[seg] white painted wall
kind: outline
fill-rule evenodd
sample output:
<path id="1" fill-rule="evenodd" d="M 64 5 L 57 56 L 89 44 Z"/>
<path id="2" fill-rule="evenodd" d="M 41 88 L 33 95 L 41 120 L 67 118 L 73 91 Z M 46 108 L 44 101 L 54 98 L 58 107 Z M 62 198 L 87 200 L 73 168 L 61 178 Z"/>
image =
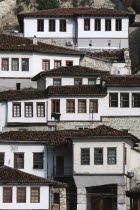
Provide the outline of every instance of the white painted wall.
<path id="1" fill-rule="evenodd" d="M 6 185 L 5 184 L 4 187 L 12 187 L 12 196 L 13 198 L 12 203 L 3 203 L 3 186 L 2 186 L 0 186 L 0 197 L 1 209 L 32 209 L 44 209 L 48 210 L 49 208 L 49 186 L 40 186 L 38 185 L 37 187 L 40 187 L 40 203 L 30 203 L 30 187 L 35 187 L 37 186 L 31 185 L 32 186 L 21 185 L 15 186 L 17 185 L 12 186 Z M 17 187 L 26 187 L 26 203 L 17 203 Z"/>
<path id="2" fill-rule="evenodd" d="M 35 37 L 33 36 L 39 37 L 56 38 L 71 38 L 75 37 L 75 21 L 73 19 L 67 18 L 66 21 L 66 28 L 67 28 L 66 32 L 60 32 L 59 25 L 60 27 L 60 20 L 66 18 L 44 18 L 44 26 L 44 32 L 37 32 L 37 18 L 29 18 L 25 17 L 27 18 L 24 18 L 24 37 Z M 56 23 L 56 31 L 54 32 L 49 32 L 49 19 L 55 19 Z M 43 18 L 38 18 L 39 19 L 43 19 Z"/>
<path id="3" fill-rule="evenodd" d="M 4 152 L 5 153 L 5 157 L 4 164 L 5 165 L 13 168 L 14 166 L 14 152 L 20 153 L 20 152 L 24 153 L 24 169 L 19 169 L 22 171 L 32 174 L 42 177 L 47 178 L 47 149 L 45 145 L 37 144 L 31 144 L 23 143 L 25 144 L 14 143 L 16 144 L 11 143 L 5 144 L 6 143 L 1 143 L 0 150 L 0 152 Z M 35 152 L 43 152 L 44 154 L 44 169 L 33 169 L 33 153 Z"/>
<path id="4" fill-rule="evenodd" d="M 91 17 L 90 20 L 90 31 L 84 31 L 84 19 L 89 17 L 78 17 L 78 38 L 128 38 L 129 19 L 128 17 L 122 17 L 122 31 L 116 31 L 115 27 L 116 25 L 116 18 L 112 17 L 105 18 L 103 17 Z M 105 19 L 111 19 L 112 21 L 112 30 L 110 31 L 105 31 Z M 101 19 L 101 31 L 95 31 L 94 27 L 95 23 L 95 19 Z"/>
<path id="5" fill-rule="evenodd" d="M 7 111 L 7 106 L 6 102 L 1 102 L 0 105 L 0 131 L 2 131 L 2 128 L 6 125 L 7 119 L 7 113 L 8 109 Z"/>
<path id="6" fill-rule="evenodd" d="M 17 78 L 18 77 L 27 78 L 31 78 L 37 74 L 42 71 L 42 61 L 43 59 L 50 60 L 50 69 L 54 69 L 54 61 L 57 60 L 61 60 L 62 62 L 62 66 L 66 66 L 66 62 L 67 60 L 71 60 L 73 61 L 73 65 L 79 65 L 80 60 L 80 56 L 78 55 L 72 55 L 56 54 L 38 53 L 19 52 L 0 52 L 0 77 L 12 78 L 13 77 Z M 19 71 L 11 71 L 11 59 L 14 58 L 19 58 Z M 29 58 L 29 71 L 22 71 L 21 66 L 21 58 Z M 9 58 L 9 71 L 2 71 L 1 66 L 1 59 L 3 58 Z"/>

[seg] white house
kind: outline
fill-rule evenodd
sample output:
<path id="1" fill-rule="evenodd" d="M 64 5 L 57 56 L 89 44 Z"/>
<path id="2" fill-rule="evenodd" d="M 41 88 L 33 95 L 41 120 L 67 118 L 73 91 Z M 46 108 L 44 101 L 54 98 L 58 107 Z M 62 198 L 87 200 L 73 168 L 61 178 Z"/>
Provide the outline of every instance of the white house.
<path id="1" fill-rule="evenodd" d="M 44 210 L 55 209 L 59 209 L 64 210 L 66 207 L 66 201 L 65 203 L 66 198 L 64 194 L 66 185 L 59 182 L 56 182 L 50 181 L 44 178 L 27 173 L 5 166 L 1 166 L 0 169 L 0 197 L 1 209 L 40 209 Z M 59 190 L 62 193 L 58 193 Z M 63 193 L 61 191 L 62 189 Z"/>
<path id="2" fill-rule="evenodd" d="M 71 66 L 80 64 L 80 58 L 83 53 L 81 52 L 77 52 L 76 50 L 68 49 L 62 47 L 58 47 L 53 45 L 44 44 L 37 41 L 36 39 L 32 40 L 28 39 L 4 34 L 0 34 L 0 41 L 1 39 L 0 46 L 0 89 L 29 89 L 36 88 L 36 82 L 32 82 L 31 79 L 33 77 L 37 74 L 42 71 L 47 71 L 51 69 L 57 68 L 61 66 Z"/>
<path id="3" fill-rule="evenodd" d="M 79 48 L 110 49 L 119 49 L 128 48 L 128 36 L 129 22 L 132 23 L 135 15 L 131 12 L 127 12 L 110 9 L 100 8 L 101 9 L 93 8 L 62 8 L 60 9 L 55 9 L 25 13 L 18 15 L 18 18 L 21 30 L 24 34 L 24 37 L 33 37 L 35 36 L 41 39 L 46 39 L 45 41 L 49 42 L 49 38 L 53 42 L 57 41 L 66 45 L 69 46 L 77 45 Z"/>

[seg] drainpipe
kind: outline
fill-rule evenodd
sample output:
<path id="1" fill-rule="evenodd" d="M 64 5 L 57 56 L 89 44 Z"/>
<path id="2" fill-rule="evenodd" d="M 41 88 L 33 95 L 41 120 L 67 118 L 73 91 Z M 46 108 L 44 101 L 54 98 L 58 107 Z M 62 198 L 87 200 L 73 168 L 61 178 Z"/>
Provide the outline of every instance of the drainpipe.
<path id="1" fill-rule="evenodd" d="M 74 17 L 75 25 L 75 45 L 79 44 L 78 43 L 78 24 L 77 17 Z"/>

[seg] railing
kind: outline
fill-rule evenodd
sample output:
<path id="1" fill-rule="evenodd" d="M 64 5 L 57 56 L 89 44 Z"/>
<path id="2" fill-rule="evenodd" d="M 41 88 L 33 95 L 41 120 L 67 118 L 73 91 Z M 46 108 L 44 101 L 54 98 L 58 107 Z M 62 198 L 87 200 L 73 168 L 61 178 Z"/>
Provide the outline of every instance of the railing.
<path id="1" fill-rule="evenodd" d="M 72 176 L 73 174 L 73 172 L 72 167 L 63 167 L 65 168 L 61 167 L 55 167 L 54 175 L 57 176 Z"/>

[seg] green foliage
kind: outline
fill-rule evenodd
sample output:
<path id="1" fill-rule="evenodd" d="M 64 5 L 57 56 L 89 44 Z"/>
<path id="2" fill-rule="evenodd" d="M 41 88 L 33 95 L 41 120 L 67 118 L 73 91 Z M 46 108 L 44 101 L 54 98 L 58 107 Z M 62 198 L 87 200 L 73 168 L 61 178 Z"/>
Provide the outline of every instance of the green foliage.
<path id="1" fill-rule="evenodd" d="M 37 0 L 38 5 L 37 8 L 39 10 L 43 10 L 50 9 L 59 8 L 60 7 L 59 0 Z"/>

